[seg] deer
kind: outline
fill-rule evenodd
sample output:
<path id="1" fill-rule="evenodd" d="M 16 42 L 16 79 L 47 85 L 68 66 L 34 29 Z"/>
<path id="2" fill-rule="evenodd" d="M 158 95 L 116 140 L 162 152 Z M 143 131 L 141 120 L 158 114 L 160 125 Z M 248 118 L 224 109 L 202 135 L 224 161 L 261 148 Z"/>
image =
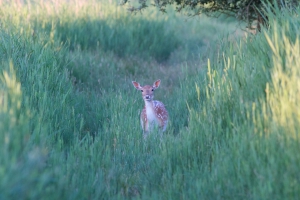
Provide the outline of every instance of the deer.
<path id="1" fill-rule="evenodd" d="M 158 80 L 154 82 L 152 86 L 150 85 L 141 86 L 138 82 L 132 81 L 132 83 L 136 89 L 142 92 L 142 97 L 144 101 L 145 105 L 140 115 L 140 120 L 143 131 L 144 138 L 146 138 L 149 133 L 156 126 L 158 126 L 161 133 L 165 131 L 167 127 L 168 121 L 168 112 L 165 107 L 163 103 L 154 99 L 154 91 L 159 87 L 161 80 Z"/>

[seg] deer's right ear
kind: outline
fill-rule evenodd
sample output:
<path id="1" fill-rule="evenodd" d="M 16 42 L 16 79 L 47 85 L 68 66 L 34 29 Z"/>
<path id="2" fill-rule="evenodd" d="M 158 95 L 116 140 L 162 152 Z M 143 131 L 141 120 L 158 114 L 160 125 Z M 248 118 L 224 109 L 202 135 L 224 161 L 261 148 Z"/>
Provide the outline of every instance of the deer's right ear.
<path id="1" fill-rule="evenodd" d="M 136 89 L 141 90 L 141 87 L 139 83 L 134 81 L 132 81 L 132 83 Z"/>

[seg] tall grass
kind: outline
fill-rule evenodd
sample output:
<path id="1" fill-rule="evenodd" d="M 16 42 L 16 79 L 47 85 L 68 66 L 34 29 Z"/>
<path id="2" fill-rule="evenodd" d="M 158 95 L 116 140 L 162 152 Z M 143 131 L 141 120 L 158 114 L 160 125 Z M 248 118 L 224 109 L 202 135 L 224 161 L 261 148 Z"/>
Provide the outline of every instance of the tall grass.
<path id="1" fill-rule="evenodd" d="M 20 26 L 26 31 L 30 31 L 34 34 L 38 34 L 41 32 L 46 32 L 50 34 L 50 40 L 60 41 L 68 46 L 70 50 L 74 50 L 78 48 L 84 50 L 95 50 L 99 47 L 105 51 L 111 51 L 119 56 L 123 57 L 131 55 L 137 55 L 144 58 L 151 57 L 159 61 L 164 61 L 168 59 L 173 49 L 177 48 L 180 43 L 179 39 L 175 35 L 173 31 L 168 29 L 166 25 L 166 18 L 156 16 L 152 13 L 147 13 L 147 16 L 129 16 L 124 7 L 116 6 L 118 4 L 106 2 L 100 3 L 94 0 L 86 1 L 76 1 L 73 3 L 53 1 L 42 1 L 38 3 L 30 3 L 30 1 L 24 6 L 16 4 L 11 7 L 11 2 L 8 7 L 3 8 L 3 11 L 12 9 L 20 11 L 24 17 L 13 17 L 10 15 L 5 15 L 7 22 L 13 20 L 14 25 Z"/>
<path id="2" fill-rule="evenodd" d="M 180 44 L 163 36 L 160 42 L 154 42 L 157 48 L 170 44 L 164 66 L 151 59 L 151 49 L 139 48 L 137 56 L 134 49 L 136 40 L 128 40 L 129 50 L 122 56 L 113 48 L 120 49 L 120 43 L 106 37 L 102 41 L 114 43 L 111 50 L 94 41 L 100 41 L 105 32 L 124 31 L 124 36 L 116 37 L 124 41 L 135 31 L 141 39 L 146 28 L 154 31 L 149 33 L 153 38 L 156 33 L 164 33 L 195 22 L 186 22 L 180 18 L 162 20 L 155 11 L 152 16 L 130 16 L 110 5 L 106 11 L 103 7 L 107 3 L 91 1 L 80 6 L 81 0 L 72 5 L 39 3 L 22 5 L 7 4 L 1 8 L 0 55 L 1 60 L 0 71 L 0 199 L 184 199 L 298 199 L 300 194 L 299 187 L 300 174 L 299 139 L 299 68 L 299 19 L 295 15 L 299 10 L 269 10 L 270 27 L 257 35 L 234 41 L 222 41 L 216 49 L 204 42 L 198 45 L 190 41 L 197 41 L 197 34 L 174 32 L 180 40 Z M 144 84 L 149 84 L 150 79 L 162 78 L 162 85 L 156 92 L 157 99 L 162 100 L 169 110 L 170 124 L 162 139 L 157 138 L 154 133 L 147 140 L 143 140 L 138 117 L 143 103 L 139 93 L 133 88 L 130 81 L 135 78 Z M 197 71 L 189 62 L 189 52 L 199 53 Z M 185 59 L 188 64 L 181 66 L 181 72 L 175 67 Z M 130 30 L 122 29 L 123 20 L 127 22 Z M 160 23 L 171 26 L 157 31 Z M 121 28 L 110 26 L 118 22 Z M 209 48 L 215 52 L 205 54 Z M 202 30 L 200 25 L 192 30 Z M 103 30 L 98 38 L 96 32 Z M 204 49 L 196 52 L 196 47 Z"/>
<path id="3" fill-rule="evenodd" d="M 191 108 L 190 115 L 189 131 L 184 134 L 193 135 L 194 143 L 186 149 L 196 149 L 199 145 L 202 152 L 204 147 L 209 149 L 201 158 L 211 161 L 206 165 L 207 179 L 200 177 L 198 190 L 203 187 L 202 194 L 207 193 L 206 199 L 212 196 L 216 198 L 258 199 L 281 198 L 297 199 L 299 195 L 299 190 L 294 184 L 299 182 L 299 175 L 297 171 L 299 164 L 299 157 L 295 154 L 299 149 L 299 113 L 297 108 L 299 93 L 299 70 L 297 59 L 299 52 L 299 36 L 295 35 L 299 21 L 294 17 L 295 10 L 275 10 L 269 11 L 271 22 L 268 30 L 264 30 L 264 34 L 260 34 L 250 38 L 245 43 L 241 43 L 234 49 L 227 45 L 221 61 L 208 63 L 207 77 L 203 93 L 199 92 L 201 83 L 197 83 L 195 78 L 196 85 L 194 97 L 203 97 L 204 101 L 199 101 L 199 105 Z M 195 156 L 191 156 L 192 161 Z"/>

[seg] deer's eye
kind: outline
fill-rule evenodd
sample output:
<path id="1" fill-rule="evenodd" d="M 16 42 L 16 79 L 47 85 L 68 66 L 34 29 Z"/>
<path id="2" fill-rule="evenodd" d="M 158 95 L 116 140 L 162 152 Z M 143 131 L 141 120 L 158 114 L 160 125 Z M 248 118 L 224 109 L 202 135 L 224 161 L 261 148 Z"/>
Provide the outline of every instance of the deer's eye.
<path id="1" fill-rule="evenodd" d="M 143 92 L 143 90 L 139 90 L 142 92 Z"/>
<path id="2" fill-rule="evenodd" d="M 154 91 L 154 89 L 151 90 Z"/>

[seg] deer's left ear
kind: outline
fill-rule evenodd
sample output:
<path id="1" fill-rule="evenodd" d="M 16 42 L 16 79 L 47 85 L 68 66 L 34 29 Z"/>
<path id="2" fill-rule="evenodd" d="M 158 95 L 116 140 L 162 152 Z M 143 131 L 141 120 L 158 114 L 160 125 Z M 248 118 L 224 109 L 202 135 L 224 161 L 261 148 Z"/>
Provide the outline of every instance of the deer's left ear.
<path id="1" fill-rule="evenodd" d="M 159 78 L 158 80 L 154 82 L 153 87 L 155 89 L 157 89 L 159 87 L 161 80 Z"/>

